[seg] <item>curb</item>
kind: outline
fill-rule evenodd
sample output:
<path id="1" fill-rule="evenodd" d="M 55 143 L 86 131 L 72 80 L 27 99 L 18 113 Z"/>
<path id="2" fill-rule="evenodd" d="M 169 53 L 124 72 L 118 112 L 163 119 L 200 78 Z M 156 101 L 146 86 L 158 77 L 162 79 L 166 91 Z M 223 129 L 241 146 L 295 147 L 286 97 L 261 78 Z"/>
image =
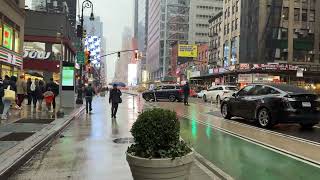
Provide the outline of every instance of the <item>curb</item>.
<path id="1" fill-rule="evenodd" d="M 234 178 L 233 178 L 229 175 L 213 164 L 207 160 L 193 149 L 193 150 L 195 154 L 195 159 L 201 164 L 215 175 L 221 179 L 224 180 L 234 180 Z M 207 172 L 206 173 L 209 175 Z"/>
<path id="2" fill-rule="evenodd" d="M 7 179 L 11 175 L 22 165 L 30 159 L 35 153 L 49 142 L 54 138 L 69 125 L 71 121 L 78 118 L 82 113 L 84 109 L 84 106 L 82 106 L 74 110 L 73 110 L 71 114 L 65 118 L 57 119 L 47 126 L 34 134 L 30 137 L 23 141 L 19 143 L 15 146 L 0 155 L 0 179 Z"/>

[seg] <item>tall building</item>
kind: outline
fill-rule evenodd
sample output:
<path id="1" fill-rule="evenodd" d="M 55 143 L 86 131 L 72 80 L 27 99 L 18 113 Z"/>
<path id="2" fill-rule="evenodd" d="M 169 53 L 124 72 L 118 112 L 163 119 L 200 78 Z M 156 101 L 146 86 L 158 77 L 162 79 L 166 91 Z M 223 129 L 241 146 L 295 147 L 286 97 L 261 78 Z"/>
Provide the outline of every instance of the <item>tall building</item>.
<path id="1" fill-rule="evenodd" d="M 141 54 L 140 60 L 138 61 L 137 74 L 137 79 L 139 83 L 145 83 L 148 77 L 147 78 L 146 65 L 146 55 L 147 43 L 148 23 L 148 8 L 149 0 L 135 0 L 135 14 L 136 18 L 135 16 L 134 28 L 135 33 L 134 34 L 137 41 L 137 44 L 139 51 Z"/>
<path id="2" fill-rule="evenodd" d="M 18 76 L 21 71 L 23 60 L 22 60 L 25 25 L 25 14 L 24 10 L 25 2 L 24 0 L 18 0 L 12 1 L 4 0 L 0 0 L 0 60 L 0 77 L 4 78 L 5 75 L 12 76 Z"/>
<path id="3" fill-rule="evenodd" d="M 114 81 L 128 83 L 128 64 L 130 63 L 132 56 L 132 52 L 124 52 L 122 53 L 121 53 L 120 57 L 117 61 L 116 64 L 116 68 L 115 72 Z M 125 27 L 122 34 L 122 49 L 131 49 L 132 47 L 132 40 L 133 34 L 130 27 Z"/>
<path id="4" fill-rule="evenodd" d="M 215 66 L 222 66 L 222 56 L 223 50 L 221 45 L 222 41 L 223 31 L 222 24 L 223 12 L 221 11 L 218 13 L 210 19 L 209 20 L 209 64 Z"/>
<path id="5" fill-rule="evenodd" d="M 77 0 L 32 0 L 31 5 L 31 10 L 39 11 L 43 11 L 59 13 L 67 13 L 69 19 L 72 23 L 72 25 L 74 25 L 75 27 L 77 14 Z"/>
<path id="6" fill-rule="evenodd" d="M 148 28 L 148 37 L 147 60 L 147 68 L 150 74 L 151 80 L 163 80 L 169 75 L 170 69 L 170 55 L 172 51 L 172 45 L 176 43 L 184 44 L 188 43 L 189 23 L 189 12 L 190 0 L 180 1 L 172 1 L 165 0 L 161 1 L 149 1 Z"/>
<path id="7" fill-rule="evenodd" d="M 222 11 L 223 5 L 223 0 L 190 0 L 190 4 L 189 25 L 189 44 L 199 44 L 208 43 L 209 41 L 208 35 L 209 33 L 209 29 L 208 31 L 209 24 L 208 22 L 210 18 L 211 18 L 220 11 Z"/>

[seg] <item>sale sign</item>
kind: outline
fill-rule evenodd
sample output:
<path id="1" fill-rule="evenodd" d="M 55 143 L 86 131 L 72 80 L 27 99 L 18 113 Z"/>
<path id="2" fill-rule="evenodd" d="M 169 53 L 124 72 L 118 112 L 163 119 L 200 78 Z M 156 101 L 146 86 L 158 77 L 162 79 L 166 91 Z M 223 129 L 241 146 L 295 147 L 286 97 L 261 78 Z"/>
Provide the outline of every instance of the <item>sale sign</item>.
<path id="1" fill-rule="evenodd" d="M 13 28 L 9 26 L 4 24 L 3 27 L 3 46 L 8 49 L 12 50 L 13 46 Z"/>

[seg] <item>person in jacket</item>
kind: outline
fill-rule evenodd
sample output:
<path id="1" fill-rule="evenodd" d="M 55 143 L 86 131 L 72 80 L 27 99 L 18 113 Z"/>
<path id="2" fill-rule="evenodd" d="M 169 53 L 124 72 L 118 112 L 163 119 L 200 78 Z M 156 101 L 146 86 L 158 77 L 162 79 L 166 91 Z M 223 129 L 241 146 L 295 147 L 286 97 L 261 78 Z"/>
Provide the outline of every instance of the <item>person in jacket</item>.
<path id="1" fill-rule="evenodd" d="M 50 88 L 50 89 L 54 94 L 53 103 L 52 101 L 53 110 L 57 109 L 56 108 L 56 102 L 55 100 L 56 98 L 59 94 L 59 85 L 58 85 L 54 82 L 53 78 L 50 78 L 50 81 L 47 83 L 46 88 L 47 92 L 49 88 Z"/>
<path id="2" fill-rule="evenodd" d="M 30 87 L 31 87 L 32 82 L 31 78 L 28 78 L 27 83 L 27 97 L 28 101 L 27 105 L 31 105 L 32 101 L 32 96 Z"/>
<path id="3" fill-rule="evenodd" d="M 18 106 L 17 108 L 21 110 L 22 108 L 22 104 L 26 94 L 27 94 L 27 85 L 24 79 L 24 77 L 22 74 L 18 80 L 17 79 L 16 85 L 17 99 L 18 97 L 17 102 L 17 106 Z"/>
<path id="4" fill-rule="evenodd" d="M 38 109 L 41 110 L 42 110 L 42 105 L 44 97 L 44 95 L 43 95 L 46 91 L 46 90 L 45 86 L 44 81 L 40 80 L 36 88 L 36 93 L 38 104 Z"/>
<path id="5" fill-rule="evenodd" d="M 184 105 L 188 106 L 189 104 L 188 105 L 188 100 L 190 93 L 190 87 L 188 82 L 185 82 L 187 83 L 183 86 L 184 100 Z"/>
<path id="6" fill-rule="evenodd" d="M 1 96 L 0 100 L 3 105 L 2 109 L 0 111 L 1 115 L 1 119 L 4 120 L 8 119 L 7 118 L 7 115 L 10 108 L 10 106 L 12 102 L 13 101 L 7 100 L 5 100 L 4 97 L 5 93 L 5 89 L 7 89 L 10 85 L 9 80 L 10 80 L 9 76 L 5 77 L 5 79 L 7 80 L 2 82 L 2 79 L 0 79 L 0 98 Z M 11 90 L 11 87 L 10 88 Z"/>
<path id="7" fill-rule="evenodd" d="M 118 108 L 118 104 L 123 102 L 121 98 L 122 94 L 120 90 L 118 89 L 116 84 L 114 84 L 113 87 L 114 88 L 110 90 L 109 99 L 109 103 L 113 104 L 112 105 L 111 108 L 112 118 L 116 118 L 116 116 Z"/>
<path id="8" fill-rule="evenodd" d="M 93 97 L 95 94 L 94 87 L 93 89 L 92 84 L 89 84 L 85 89 L 84 91 L 86 103 L 86 111 L 87 115 L 90 111 L 91 114 L 92 108 L 92 101 Z"/>
<path id="9" fill-rule="evenodd" d="M 33 80 L 30 86 L 30 91 L 31 91 L 30 93 L 33 105 L 36 110 L 37 100 L 37 86 L 38 80 L 36 79 L 37 80 Z"/>

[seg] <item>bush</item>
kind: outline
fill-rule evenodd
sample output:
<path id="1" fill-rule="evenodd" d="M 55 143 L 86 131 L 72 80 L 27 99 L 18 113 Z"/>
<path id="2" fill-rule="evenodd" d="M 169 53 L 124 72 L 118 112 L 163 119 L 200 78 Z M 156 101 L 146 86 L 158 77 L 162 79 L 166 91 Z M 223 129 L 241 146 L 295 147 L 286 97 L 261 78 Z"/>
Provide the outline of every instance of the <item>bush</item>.
<path id="1" fill-rule="evenodd" d="M 133 125 L 131 131 L 135 141 L 135 144 L 131 145 L 128 149 L 128 153 L 137 156 L 145 158 L 171 158 L 180 157 L 188 154 L 192 150 L 182 141 L 180 141 L 180 124 L 176 115 L 176 113 L 168 110 L 160 109 L 154 109 L 148 110 L 140 114 L 137 120 Z"/>

